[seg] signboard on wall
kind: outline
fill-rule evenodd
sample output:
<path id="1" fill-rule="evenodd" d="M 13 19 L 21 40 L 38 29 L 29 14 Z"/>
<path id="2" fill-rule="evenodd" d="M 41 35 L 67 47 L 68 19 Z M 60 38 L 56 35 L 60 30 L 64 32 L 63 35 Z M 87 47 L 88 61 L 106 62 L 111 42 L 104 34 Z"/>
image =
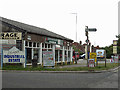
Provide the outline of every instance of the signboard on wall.
<path id="1" fill-rule="evenodd" d="M 0 35 L 0 39 L 11 39 L 14 40 L 12 39 L 17 40 L 21 40 L 22 38 L 22 33 L 20 32 L 1 32 Z"/>
<path id="2" fill-rule="evenodd" d="M 16 44 L 16 40 L 8 40 L 0 39 L 0 44 Z"/>
<path id="3" fill-rule="evenodd" d="M 53 52 L 51 51 L 43 51 L 43 66 L 54 66 L 54 65 Z"/>
<path id="4" fill-rule="evenodd" d="M 50 43 L 55 44 L 63 45 L 63 40 L 53 38 L 47 37 L 45 38 L 46 42 Z"/>
<path id="5" fill-rule="evenodd" d="M 21 51 L 15 47 L 12 48 L 8 50 L 3 50 L 3 63 L 25 63 L 25 52 L 23 51 Z"/>

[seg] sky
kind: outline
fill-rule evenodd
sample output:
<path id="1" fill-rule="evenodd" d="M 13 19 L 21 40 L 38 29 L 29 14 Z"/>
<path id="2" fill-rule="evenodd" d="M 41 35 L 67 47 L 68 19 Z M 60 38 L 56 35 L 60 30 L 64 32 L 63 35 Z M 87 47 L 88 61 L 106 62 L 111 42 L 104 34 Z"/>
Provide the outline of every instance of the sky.
<path id="1" fill-rule="evenodd" d="M 82 41 L 82 44 L 84 44 L 86 39 L 85 32 L 85 26 L 88 26 L 88 28 L 95 28 L 98 30 L 95 32 L 89 32 L 89 39 L 92 45 L 96 46 L 98 45 L 101 47 L 108 46 L 112 44 L 113 42 L 113 40 L 117 40 L 116 35 L 118 35 L 118 1 L 120 0 L 0 0 L 0 16 L 3 17 L 17 21 L 24 23 L 42 28 L 44 28 L 48 30 L 56 33 L 66 37 L 75 41 L 76 43 L 76 14 L 70 14 L 73 13 L 77 13 L 77 42 Z"/>

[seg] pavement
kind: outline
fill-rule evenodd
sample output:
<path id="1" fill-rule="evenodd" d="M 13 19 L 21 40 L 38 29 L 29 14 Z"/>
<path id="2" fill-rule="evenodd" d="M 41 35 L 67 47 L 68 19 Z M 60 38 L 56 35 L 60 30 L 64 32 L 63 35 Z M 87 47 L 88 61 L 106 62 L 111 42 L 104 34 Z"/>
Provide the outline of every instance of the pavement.
<path id="1" fill-rule="evenodd" d="M 106 70 L 94 71 L 90 70 L 92 71 L 23 71 L 19 70 L 21 71 L 15 70 L 0 70 L 1 73 L 1 71 L 4 72 L 35 72 L 48 73 L 99 73 L 108 72 L 112 72 L 110 71 L 114 72 L 118 71 L 118 70 L 120 67 L 120 66 L 117 67 L 112 69 Z M 86 63 L 87 65 L 87 60 L 79 59 L 77 63 L 78 64 L 69 65 L 59 66 L 59 68 L 64 68 L 69 67 L 67 68 L 72 67 L 86 67 L 87 66 Z M 108 58 L 107 63 L 110 63 L 110 59 L 109 60 Z M 100 62 L 103 63 L 105 62 Z"/>

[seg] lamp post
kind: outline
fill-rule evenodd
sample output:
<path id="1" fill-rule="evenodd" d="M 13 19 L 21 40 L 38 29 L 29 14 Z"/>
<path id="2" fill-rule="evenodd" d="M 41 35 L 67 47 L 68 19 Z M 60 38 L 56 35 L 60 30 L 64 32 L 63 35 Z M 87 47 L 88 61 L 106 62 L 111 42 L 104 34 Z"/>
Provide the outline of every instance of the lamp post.
<path id="1" fill-rule="evenodd" d="M 76 16 L 76 43 L 77 41 L 77 13 L 72 13 L 70 14 L 75 14 Z"/>

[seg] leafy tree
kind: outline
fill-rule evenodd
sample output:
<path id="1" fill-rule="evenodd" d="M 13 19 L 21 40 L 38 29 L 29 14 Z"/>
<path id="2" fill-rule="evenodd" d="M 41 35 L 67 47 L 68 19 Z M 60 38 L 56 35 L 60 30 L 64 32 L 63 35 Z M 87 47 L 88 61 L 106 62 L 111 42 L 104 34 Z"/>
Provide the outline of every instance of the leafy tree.
<path id="1" fill-rule="evenodd" d="M 104 47 L 102 47 L 102 49 L 106 50 L 106 58 L 111 58 L 111 55 L 113 55 L 113 43 L 112 45 Z"/>
<path id="2" fill-rule="evenodd" d="M 117 47 L 118 45 L 117 49 L 117 53 L 120 54 L 120 34 L 117 36 L 118 40 Z"/>

